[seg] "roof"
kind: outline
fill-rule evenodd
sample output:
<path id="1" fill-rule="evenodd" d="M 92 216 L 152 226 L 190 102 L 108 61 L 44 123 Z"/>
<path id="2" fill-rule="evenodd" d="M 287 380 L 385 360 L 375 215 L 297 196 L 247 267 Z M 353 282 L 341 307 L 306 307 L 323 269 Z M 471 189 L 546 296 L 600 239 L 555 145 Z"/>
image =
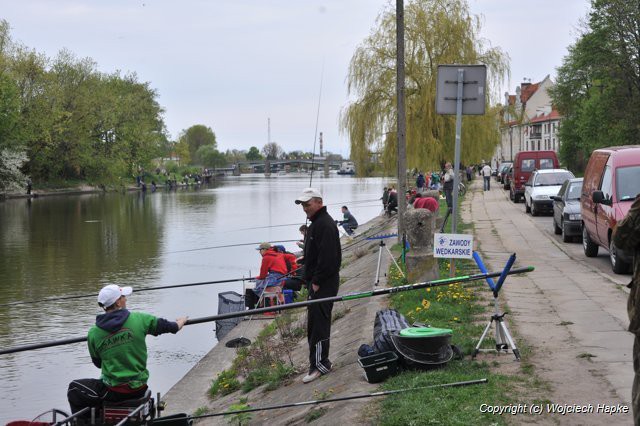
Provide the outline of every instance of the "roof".
<path id="1" fill-rule="evenodd" d="M 561 168 L 557 168 L 559 169 L 539 169 L 535 171 L 539 174 L 557 173 L 562 172 L 567 172 L 571 173 L 569 170 Z"/>
<path id="2" fill-rule="evenodd" d="M 521 101 L 523 104 L 527 102 L 531 97 L 538 89 L 540 83 L 536 83 L 532 84 L 522 84 L 521 87 L 521 91 L 520 98 L 521 96 Z"/>
<path id="3" fill-rule="evenodd" d="M 549 114 L 545 114 L 537 115 L 528 122 L 533 123 L 542 122 L 555 120 L 559 120 L 562 118 L 558 111 L 554 109 L 552 109 L 552 110 Z"/>

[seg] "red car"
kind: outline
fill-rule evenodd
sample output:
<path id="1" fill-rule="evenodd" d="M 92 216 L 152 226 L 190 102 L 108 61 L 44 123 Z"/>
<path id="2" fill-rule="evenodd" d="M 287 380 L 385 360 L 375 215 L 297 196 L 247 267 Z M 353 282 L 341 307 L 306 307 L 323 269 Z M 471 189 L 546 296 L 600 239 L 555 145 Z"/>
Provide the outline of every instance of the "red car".
<path id="1" fill-rule="evenodd" d="M 615 247 L 611 240 L 612 231 L 618 221 L 625 217 L 636 196 L 640 195 L 640 146 L 620 146 L 595 150 L 591 155 L 584 176 L 581 199 L 582 233 L 584 254 L 589 257 L 596 257 L 600 246 L 608 250 L 612 268 L 615 273 L 624 273 L 629 270 L 632 259 L 632 254 L 623 252 Z"/>

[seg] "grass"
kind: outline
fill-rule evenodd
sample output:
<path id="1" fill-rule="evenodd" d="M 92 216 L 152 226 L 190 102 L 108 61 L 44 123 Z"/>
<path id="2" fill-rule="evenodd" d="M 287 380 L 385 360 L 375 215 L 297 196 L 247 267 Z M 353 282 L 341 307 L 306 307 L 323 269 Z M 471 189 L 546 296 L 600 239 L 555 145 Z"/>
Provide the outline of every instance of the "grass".
<path id="1" fill-rule="evenodd" d="M 479 425 L 503 425 L 510 421 L 506 416 L 498 416 L 480 411 L 481 404 L 503 405 L 533 402 L 537 394 L 541 394 L 545 386 L 535 375 L 535 367 L 527 360 L 531 350 L 522 342 L 518 342 L 522 360 L 514 370 L 512 354 L 493 355 L 481 354 L 476 361 L 470 357 L 493 310 L 492 296 L 485 282 L 477 281 L 463 285 L 457 284 L 397 293 L 391 296 L 390 305 L 404 315 L 409 323 L 419 322 L 453 330 L 452 343 L 462 349 L 466 359 L 451 361 L 443 368 L 426 371 L 405 371 L 387 381 L 383 386 L 384 390 L 405 389 L 484 378 L 488 379 L 488 384 L 450 388 L 423 389 L 402 393 L 385 398 L 381 403 L 379 425 L 427 425 L 432 424 Z M 472 260 L 458 259 L 455 264 L 457 276 L 479 272 Z M 391 265 L 388 276 L 390 287 L 407 284 L 395 266 Z M 448 277 L 450 265 L 448 259 L 439 259 L 440 277 Z M 472 225 L 462 222 L 458 216 L 457 233 L 471 232 Z M 483 347 L 493 348 L 495 344 L 492 330 L 483 343 Z M 450 232 L 452 221 L 448 221 L 445 232 Z M 508 363 L 509 371 L 502 372 L 501 367 Z M 400 246 L 393 246 L 393 253 L 399 253 Z M 446 212 L 446 206 L 441 206 L 441 216 Z"/>

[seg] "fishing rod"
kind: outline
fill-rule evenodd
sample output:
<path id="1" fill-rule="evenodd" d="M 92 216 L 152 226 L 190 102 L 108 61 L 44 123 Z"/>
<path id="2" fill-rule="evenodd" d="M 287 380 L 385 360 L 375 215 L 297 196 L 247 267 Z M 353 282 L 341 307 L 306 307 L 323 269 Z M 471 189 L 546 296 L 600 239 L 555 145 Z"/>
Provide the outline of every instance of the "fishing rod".
<path id="1" fill-rule="evenodd" d="M 166 254 L 170 254 L 190 252 L 204 250 L 216 249 L 221 248 L 227 248 L 244 246 L 251 245 L 259 245 L 265 241 L 259 242 L 244 243 L 234 244 L 215 246 L 204 247 L 191 249 L 182 250 L 163 253 Z M 271 244 L 275 243 L 292 242 L 296 242 L 300 240 L 299 239 L 289 240 L 266 241 Z"/>
<path id="2" fill-rule="evenodd" d="M 242 410 L 236 410 L 196 416 L 189 416 L 188 419 L 197 419 L 247 413 L 261 411 L 275 410 L 284 408 L 297 407 L 309 405 L 314 405 L 359 399 L 386 396 L 396 394 L 429 389 L 436 389 L 460 387 L 472 385 L 484 384 L 488 383 L 487 378 L 456 382 L 409 388 L 360 394 L 350 395 L 342 397 L 331 398 L 290 403 L 263 407 L 250 408 Z M 161 423 L 165 421 L 171 421 L 176 419 L 169 419 L 163 420 L 162 418 L 154 420 L 154 423 Z"/>
<path id="3" fill-rule="evenodd" d="M 351 293 L 324 298 L 273 306 L 227 313 L 187 320 L 185 325 L 192 325 L 216 321 L 226 319 L 242 317 L 294 309 L 327 302 L 343 302 L 352 300 L 427 288 L 449 285 L 448 284 L 469 282 L 499 277 L 505 272 L 503 271 L 460 276 L 399 286 L 356 293 Z M 87 341 L 87 337 L 85 336 L 56 341 L 52 341 L 41 343 L 18 346 L 12 348 L 0 350 L 0 355 L 20 352 Z M 507 272 L 506 275 L 512 275 L 532 272 L 535 268 L 532 266 L 513 269 Z"/>
<path id="4" fill-rule="evenodd" d="M 142 292 L 175 288 L 196 286 L 227 283 L 242 281 L 251 281 L 255 279 L 255 277 L 247 277 L 245 278 L 238 278 L 222 280 L 200 282 L 169 285 L 152 287 L 146 287 L 136 288 L 135 292 L 138 293 Z M 5 306 L 12 306 L 26 304 L 31 304 L 56 301 L 78 299 L 92 297 L 96 297 L 97 293 L 90 293 L 92 294 L 72 295 L 68 296 L 54 297 L 35 300 L 11 302 L 0 304 L 0 307 Z"/>
<path id="5" fill-rule="evenodd" d="M 318 130 L 319 116 L 321 100 L 322 88 L 323 84 L 324 64 L 324 59 L 321 70 L 320 88 L 319 93 L 317 111 L 315 127 L 314 136 L 314 140 L 312 156 L 311 169 L 309 187 L 311 187 L 312 183 L 314 167 L 315 151 L 317 139 Z"/>

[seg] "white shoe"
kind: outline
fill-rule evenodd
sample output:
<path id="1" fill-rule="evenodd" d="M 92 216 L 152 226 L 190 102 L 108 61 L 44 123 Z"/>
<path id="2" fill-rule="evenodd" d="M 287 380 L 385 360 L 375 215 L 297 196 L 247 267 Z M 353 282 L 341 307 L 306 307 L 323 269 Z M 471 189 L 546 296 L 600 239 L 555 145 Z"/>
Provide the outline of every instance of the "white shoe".
<path id="1" fill-rule="evenodd" d="M 315 380 L 321 376 L 321 375 L 320 371 L 316 370 L 313 370 L 313 371 L 305 376 L 302 381 L 305 384 L 309 383 Z"/>

